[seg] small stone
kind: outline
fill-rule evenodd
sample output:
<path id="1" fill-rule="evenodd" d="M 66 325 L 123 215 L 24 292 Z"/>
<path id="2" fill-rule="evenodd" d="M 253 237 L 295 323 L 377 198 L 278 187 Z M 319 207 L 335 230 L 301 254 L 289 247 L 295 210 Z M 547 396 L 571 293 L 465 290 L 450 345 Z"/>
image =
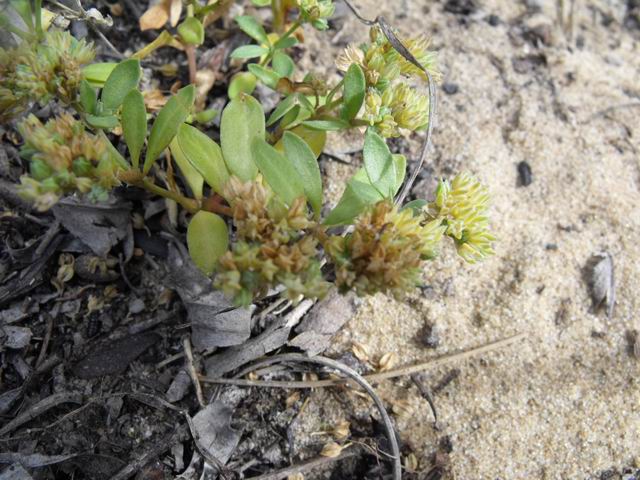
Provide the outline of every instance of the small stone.
<path id="1" fill-rule="evenodd" d="M 518 172 L 519 178 L 518 178 L 520 186 L 529 186 L 532 182 L 532 171 L 530 165 L 525 161 L 521 161 L 517 166 Z"/>
<path id="2" fill-rule="evenodd" d="M 489 25 L 494 27 L 499 25 L 501 22 L 501 21 L 500 17 L 494 14 L 490 14 L 487 18 L 486 16 L 486 20 Z"/>
<path id="3" fill-rule="evenodd" d="M 423 328 L 419 336 L 419 340 L 422 345 L 428 348 L 437 348 L 440 343 L 440 337 L 439 330 L 435 324 L 427 323 Z"/>
<path id="4" fill-rule="evenodd" d="M 443 90 L 446 94 L 451 95 L 458 93 L 459 89 L 458 85 L 454 83 L 448 83 L 448 82 L 443 84 Z"/>
<path id="5" fill-rule="evenodd" d="M 129 303 L 129 313 L 134 314 L 138 314 L 145 310 L 145 304 L 143 300 L 139 298 L 132 298 Z"/>

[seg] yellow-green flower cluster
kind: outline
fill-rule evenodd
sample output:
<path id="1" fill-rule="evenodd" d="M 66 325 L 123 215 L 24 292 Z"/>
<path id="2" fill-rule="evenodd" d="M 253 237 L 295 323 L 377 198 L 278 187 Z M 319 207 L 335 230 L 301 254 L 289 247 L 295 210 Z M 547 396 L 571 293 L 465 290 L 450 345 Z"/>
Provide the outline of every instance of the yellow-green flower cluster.
<path id="1" fill-rule="evenodd" d="M 66 103 L 75 101 L 82 77 L 81 66 L 92 61 L 95 55 L 94 47 L 83 40 L 79 41 L 66 31 L 51 30 L 45 33 L 42 43 L 34 44 L 24 41 L 16 49 L 0 49 L 0 121 L 13 118 L 25 110 L 31 102 L 37 101 L 40 105 L 45 105 L 54 97 Z"/>
<path id="2" fill-rule="evenodd" d="M 474 263 L 487 257 L 494 253 L 492 243 L 496 239 L 488 230 L 488 218 L 486 214 L 490 197 L 487 189 L 468 173 L 464 172 L 456 176 L 450 184 L 446 179 L 440 182 L 436 191 L 435 201 L 428 204 L 426 211 L 428 217 L 442 221 L 446 228 L 446 234 L 454 239 L 458 254 L 469 263 Z"/>
<path id="3" fill-rule="evenodd" d="M 425 73 L 397 52 L 378 27 L 373 27 L 370 34 L 371 43 L 360 47 L 349 46 L 339 57 L 336 63 L 339 69 L 345 71 L 353 64 L 359 65 L 363 70 L 368 88 L 365 103 L 364 119 L 377 128 L 384 137 L 400 136 L 402 130 L 415 131 L 426 127 L 428 123 L 429 101 L 428 95 L 422 93 L 405 83 L 408 77 L 426 78 Z M 401 39 L 402 43 L 414 57 L 431 75 L 435 79 L 439 78 L 440 74 L 436 66 L 436 54 L 428 50 L 429 42 L 426 37 L 420 36 L 415 38 Z"/>
<path id="4" fill-rule="evenodd" d="M 30 161 L 30 175 L 22 176 L 20 191 L 24 197 L 34 202 L 37 209 L 43 211 L 54 205 L 63 194 L 77 192 L 88 195 L 93 200 L 101 200 L 106 198 L 110 189 L 119 184 L 117 176 L 119 168 L 108 153 L 106 141 L 86 131 L 83 124 L 68 114 L 63 114 L 43 124 L 34 116 L 30 114 L 19 126 L 19 130 L 25 141 L 21 151 L 22 156 Z"/>
<path id="5" fill-rule="evenodd" d="M 243 183 L 233 176 L 225 187 L 224 196 L 230 202 L 237 238 L 230 250 L 221 257 L 215 283 L 239 305 L 248 305 L 257 296 L 266 294 L 269 289 L 282 285 L 288 298 L 297 302 L 300 297 L 317 298 L 326 295 L 329 285 L 322 277 L 318 257 L 318 242 L 312 233 L 317 224 L 311 220 L 303 197 L 297 200 L 287 209 L 268 188 L 258 181 Z"/>
<path id="6" fill-rule="evenodd" d="M 346 236 L 330 236 L 323 241 L 324 249 L 335 265 L 336 277 L 336 284 L 341 291 L 353 290 L 360 295 L 387 292 L 399 298 L 418 284 L 423 262 L 434 258 L 437 254 L 438 245 L 446 228 L 439 219 L 425 222 L 422 216 L 414 216 L 412 209 L 399 210 L 389 201 L 385 200 L 378 203 L 359 216 L 356 222 L 354 231 Z"/>
<path id="7" fill-rule="evenodd" d="M 363 116 L 371 125 L 375 125 L 382 136 L 387 137 L 396 137 L 400 135 L 400 128 L 412 131 L 419 130 L 427 126 L 429 118 L 429 97 L 402 83 L 397 83 L 385 89 L 381 96 L 374 87 L 369 87 L 365 100 L 365 110 Z"/>
<path id="8" fill-rule="evenodd" d="M 317 30 L 326 30 L 328 27 L 328 23 L 327 19 L 332 16 L 335 10 L 335 6 L 332 0 L 298 0 L 298 6 L 300 10 L 300 15 L 303 21 L 312 24 Z"/>

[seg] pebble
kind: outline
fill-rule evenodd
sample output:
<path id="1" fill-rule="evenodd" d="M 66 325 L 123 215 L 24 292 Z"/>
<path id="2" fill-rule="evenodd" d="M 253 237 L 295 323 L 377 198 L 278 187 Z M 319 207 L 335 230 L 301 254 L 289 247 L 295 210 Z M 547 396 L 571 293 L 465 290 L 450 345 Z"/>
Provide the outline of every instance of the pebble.
<path id="1" fill-rule="evenodd" d="M 442 87 L 444 92 L 449 95 L 453 95 L 459 92 L 459 86 L 455 83 L 450 83 L 446 82 L 448 83 L 444 83 Z"/>
<path id="2" fill-rule="evenodd" d="M 524 187 L 529 186 L 532 182 L 533 178 L 532 177 L 532 173 L 531 166 L 525 161 L 521 161 L 517 167 L 518 173 L 519 185 Z"/>

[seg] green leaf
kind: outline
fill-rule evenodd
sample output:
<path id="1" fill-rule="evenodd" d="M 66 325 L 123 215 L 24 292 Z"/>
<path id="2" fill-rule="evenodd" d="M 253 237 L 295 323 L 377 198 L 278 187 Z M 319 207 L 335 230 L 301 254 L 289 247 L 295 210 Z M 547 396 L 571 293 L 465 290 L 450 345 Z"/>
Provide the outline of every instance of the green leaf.
<path id="1" fill-rule="evenodd" d="M 204 178 L 208 185 L 210 185 L 216 193 L 221 194 L 225 185 L 229 178 L 229 173 L 223 159 L 222 151 L 216 142 L 196 128 L 186 124 L 182 124 L 179 129 L 175 139 L 181 151 L 191 164 Z"/>
<path id="2" fill-rule="evenodd" d="M 404 181 L 406 173 L 406 156 L 399 154 L 394 154 L 392 155 L 395 166 L 396 176 L 396 182 L 393 191 L 393 195 L 397 194 L 401 187 Z"/>
<path id="3" fill-rule="evenodd" d="M 232 58 L 236 58 L 243 59 L 261 57 L 269 52 L 268 48 L 257 45 L 245 45 L 235 49 L 230 56 Z"/>
<path id="4" fill-rule="evenodd" d="M 100 116 L 87 113 L 85 115 L 85 119 L 89 125 L 96 128 L 109 130 L 115 128 L 118 124 L 118 120 L 116 116 L 112 115 Z"/>
<path id="5" fill-rule="evenodd" d="M 278 104 L 269 117 L 267 121 L 266 126 L 268 127 L 274 124 L 279 120 L 287 113 L 296 105 L 296 95 L 290 95 Z"/>
<path id="6" fill-rule="evenodd" d="M 263 27 L 258 22 L 254 17 L 247 15 L 238 16 L 234 19 L 242 31 L 255 40 L 262 44 L 270 44 L 267 35 Z"/>
<path id="7" fill-rule="evenodd" d="M 277 72 L 254 63 L 248 65 L 248 70 L 252 73 L 262 82 L 270 88 L 275 89 L 280 78 Z"/>
<path id="8" fill-rule="evenodd" d="M 103 131 L 99 129 L 98 135 L 102 141 L 106 144 L 107 148 L 107 152 L 110 158 L 113 163 L 118 165 L 121 169 L 127 170 L 130 168 L 130 164 L 126 160 L 114 146 Z"/>
<path id="9" fill-rule="evenodd" d="M 85 112 L 91 114 L 96 114 L 97 94 L 95 90 L 89 83 L 87 80 L 83 79 L 80 84 L 80 102 Z"/>
<path id="10" fill-rule="evenodd" d="M 203 194 L 203 189 L 204 181 L 203 177 L 191 163 L 180 146 L 177 140 L 177 136 L 173 138 L 170 144 L 170 149 L 174 160 L 178 166 L 194 196 L 197 199 L 201 199 Z"/>
<path id="11" fill-rule="evenodd" d="M 293 133 L 289 132 L 285 132 L 283 138 L 285 154 L 297 172 L 301 179 L 304 192 L 317 217 L 319 217 L 323 199 L 322 181 L 319 167 L 314 153 L 304 140 Z"/>
<path id="12" fill-rule="evenodd" d="M 302 179 L 288 158 L 280 153 L 263 139 L 259 138 L 255 138 L 252 143 L 252 152 L 254 159 L 266 181 L 271 187 L 275 194 L 285 202 L 290 207 L 294 200 L 300 197 L 304 196 L 304 191 Z"/>
<path id="13" fill-rule="evenodd" d="M 20 16 L 25 23 L 29 31 L 34 31 L 35 27 L 33 20 L 33 12 L 31 6 L 31 2 L 27 0 L 10 0 L 10 4 Z"/>
<path id="14" fill-rule="evenodd" d="M 418 199 L 406 203 L 404 206 L 402 206 L 400 210 L 410 209 L 414 211 L 413 212 L 414 216 L 419 215 L 424 206 L 425 206 L 429 203 L 426 200 Z"/>
<path id="15" fill-rule="evenodd" d="M 232 78 L 229 84 L 228 91 L 228 95 L 231 100 L 240 94 L 240 93 L 244 93 L 250 95 L 255 89 L 257 82 L 257 78 L 250 72 L 237 72 Z"/>
<path id="16" fill-rule="evenodd" d="M 226 224 L 221 217 L 213 213 L 205 211 L 199 211 L 193 217 L 189 223 L 187 230 L 187 244 L 190 255 L 196 266 L 208 276 L 215 270 L 219 258 L 228 250 L 229 242 L 229 236 Z"/>
<path id="17" fill-rule="evenodd" d="M 273 48 L 279 50 L 289 48 L 297 44 L 298 42 L 297 38 L 291 37 L 283 37 L 278 40 L 274 43 Z"/>
<path id="18" fill-rule="evenodd" d="M 177 27 L 177 31 L 182 41 L 186 44 L 200 46 L 204 41 L 204 27 L 200 20 L 194 17 L 188 17 Z"/>
<path id="19" fill-rule="evenodd" d="M 397 180 L 395 164 L 391 153 L 384 139 L 380 136 L 371 128 L 366 131 L 363 152 L 364 162 L 364 166 L 371 184 L 387 198 L 392 197 L 395 192 L 394 190 Z"/>
<path id="20" fill-rule="evenodd" d="M 178 91 L 175 95 L 171 97 L 160 111 L 151 129 L 143 170 L 144 175 L 148 172 L 155 161 L 169 144 L 175 135 L 179 127 L 184 121 L 189 114 L 195 99 L 195 86 L 189 85 Z"/>
<path id="21" fill-rule="evenodd" d="M 271 4 L 271 0 L 251 0 L 253 4 L 254 5 L 258 7 L 263 7 L 268 6 Z"/>
<path id="22" fill-rule="evenodd" d="M 261 104 L 252 96 L 241 94 L 229 103 L 223 111 L 221 121 L 221 146 L 224 159 L 229 171 L 244 181 L 253 180 L 257 173 L 257 167 L 252 156 L 252 144 L 255 138 L 263 140 L 265 136 L 265 123 L 264 114 Z"/>
<path id="23" fill-rule="evenodd" d="M 341 225 L 351 223 L 367 206 L 372 205 L 383 199 L 382 195 L 371 185 L 353 179 L 348 182 L 346 189 L 337 205 L 329 214 L 326 218 L 323 223 L 330 226 Z"/>
<path id="24" fill-rule="evenodd" d="M 295 65 L 293 61 L 290 56 L 285 53 L 280 51 L 276 51 L 273 56 L 272 61 L 272 65 L 274 70 L 282 77 L 291 77 L 295 69 Z"/>
<path id="25" fill-rule="evenodd" d="M 349 68 L 345 76 L 344 80 L 343 107 L 341 113 L 342 118 L 346 120 L 351 120 L 356 117 L 363 103 L 365 97 L 366 83 L 364 74 L 361 67 L 357 64 L 353 63 Z"/>
<path id="26" fill-rule="evenodd" d="M 112 72 L 118 64 L 113 62 L 105 62 L 101 63 L 97 63 L 91 64 L 83 68 L 82 71 L 84 79 L 87 80 L 92 87 L 102 88 Z"/>
<path id="27" fill-rule="evenodd" d="M 138 90 L 132 89 L 125 97 L 122 104 L 121 121 L 124 138 L 129 150 L 133 166 L 137 169 L 139 165 L 140 154 L 147 134 L 147 119 L 145 106 L 143 96 Z"/>
<path id="28" fill-rule="evenodd" d="M 340 119 L 325 119 L 323 120 L 312 120 L 304 121 L 302 125 L 316 130 L 331 131 L 336 131 L 350 128 L 350 123 Z"/>
<path id="29" fill-rule="evenodd" d="M 135 59 L 129 59 L 121 62 L 115 67 L 107 79 L 102 90 L 101 99 L 103 104 L 106 109 L 113 110 L 117 109 L 122 103 L 129 91 L 137 87 L 141 74 L 139 60 Z"/>

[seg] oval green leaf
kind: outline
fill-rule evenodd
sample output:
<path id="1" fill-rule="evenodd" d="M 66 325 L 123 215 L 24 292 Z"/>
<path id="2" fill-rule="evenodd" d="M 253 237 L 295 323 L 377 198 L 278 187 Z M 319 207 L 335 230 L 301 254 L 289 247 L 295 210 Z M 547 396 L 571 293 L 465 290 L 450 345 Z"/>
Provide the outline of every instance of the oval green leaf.
<path id="1" fill-rule="evenodd" d="M 90 114 L 85 114 L 85 119 L 89 125 L 96 128 L 110 130 L 114 128 L 118 125 L 118 121 L 117 117 L 113 115 L 109 115 L 101 116 Z"/>
<path id="2" fill-rule="evenodd" d="M 254 17 L 247 15 L 238 16 L 234 19 L 242 31 L 255 40 L 262 44 L 270 44 L 266 33 L 263 27 L 258 22 Z"/>
<path id="3" fill-rule="evenodd" d="M 143 173 L 147 174 L 152 165 L 162 152 L 169 144 L 175 135 L 179 127 L 188 116 L 195 99 L 195 88 L 192 84 L 179 90 L 175 95 L 171 97 L 160 111 L 151 129 L 146 156 L 144 164 Z"/>
<path id="4" fill-rule="evenodd" d="M 322 181 L 319 167 L 314 153 L 303 139 L 290 132 L 285 132 L 283 138 L 285 154 L 301 178 L 304 192 L 317 217 L 320 215 L 323 199 Z"/>
<path id="5" fill-rule="evenodd" d="M 272 64 L 274 71 L 278 73 L 282 77 L 291 77 L 294 72 L 295 68 L 295 64 L 291 57 L 285 53 L 281 51 L 276 51 L 273 56 L 272 60 Z"/>
<path id="6" fill-rule="evenodd" d="M 187 17 L 177 28 L 178 34 L 183 42 L 190 45 L 201 45 L 204 41 L 204 28 L 200 20 L 194 17 Z"/>
<path id="7" fill-rule="evenodd" d="M 130 90 L 137 87 L 141 74 L 139 60 L 135 59 L 129 59 L 121 62 L 115 67 L 105 82 L 101 97 L 103 105 L 106 109 L 115 110 L 122 104 L 124 97 L 128 94 Z"/>
<path id="8" fill-rule="evenodd" d="M 252 151 L 254 159 L 265 179 L 277 196 L 289 206 L 291 206 L 294 200 L 304 195 L 304 191 L 302 179 L 288 158 L 283 155 L 261 138 L 255 138 L 252 143 Z"/>
<path id="9" fill-rule="evenodd" d="M 256 76 L 262 82 L 267 86 L 273 89 L 275 89 L 279 80 L 281 78 L 278 73 L 270 69 L 264 67 L 255 63 L 253 63 L 248 65 L 248 70 Z"/>
<path id="10" fill-rule="evenodd" d="M 256 45 L 245 45 L 235 49 L 229 57 L 234 58 L 244 59 L 261 57 L 269 52 L 268 48 Z"/>
<path id="11" fill-rule="evenodd" d="M 342 118 L 346 120 L 351 120 L 356 117 L 363 103 L 365 97 L 366 83 L 364 72 L 360 66 L 354 63 L 349 68 L 344 79 L 343 106 L 341 113 Z"/>
<path id="12" fill-rule="evenodd" d="M 224 160 L 229 171 L 244 181 L 252 180 L 256 176 L 258 169 L 252 157 L 251 148 L 253 141 L 257 138 L 263 140 L 265 136 L 265 118 L 261 104 L 252 96 L 241 94 L 229 103 L 223 111 L 221 121 L 221 146 Z"/>
<path id="13" fill-rule="evenodd" d="M 217 194 L 222 194 L 223 188 L 229 178 L 229 173 L 225 164 L 221 150 L 217 143 L 196 128 L 186 124 L 182 124 L 179 129 L 175 139 L 181 151 L 192 165 L 204 178 Z"/>
<path id="14" fill-rule="evenodd" d="M 196 199 L 201 199 L 203 195 L 203 190 L 204 180 L 201 174 L 195 169 L 181 148 L 177 140 L 177 136 L 171 141 L 170 146 L 171 152 L 176 163 L 185 180 Z"/>
<path id="15" fill-rule="evenodd" d="M 147 133 L 147 123 L 146 110 L 142 94 L 136 89 L 132 89 L 125 97 L 122 104 L 121 121 L 124 136 L 134 168 L 138 169 L 140 155 Z"/>
<path id="16" fill-rule="evenodd" d="M 95 63 L 84 67 L 82 71 L 84 79 L 87 80 L 92 87 L 102 88 L 112 72 L 118 64 L 113 62 L 103 62 L 101 63 Z"/>
<path id="17" fill-rule="evenodd" d="M 228 91 L 228 95 L 231 100 L 236 97 L 241 93 L 247 94 L 249 95 L 253 93 L 257 84 L 257 78 L 250 72 L 237 72 L 232 78 L 229 84 Z"/>
<path id="18" fill-rule="evenodd" d="M 380 136 L 371 128 L 366 131 L 363 152 L 364 162 L 364 166 L 371 184 L 383 195 L 387 198 L 392 197 L 395 193 L 394 189 L 396 185 L 397 179 L 395 164 L 393 157 L 384 139 Z"/>
<path id="19" fill-rule="evenodd" d="M 336 206 L 329 214 L 326 218 L 323 223 L 329 226 L 341 225 L 351 223 L 367 206 L 372 205 L 383 199 L 382 195 L 371 185 L 352 179 L 348 183 L 346 188 L 341 198 Z"/>
<path id="20" fill-rule="evenodd" d="M 309 120 L 302 123 L 306 127 L 317 130 L 330 131 L 336 131 L 350 128 L 350 123 L 340 119 L 324 119 L 322 120 Z"/>
<path id="21" fill-rule="evenodd" d="M 205 211 L 199 211 L 193 217 L 189 223 L 187 230 L 187 244 L 190 255 L 196 266 L 208 276 L 215 270 L 219 258 L 227 251 L 229 243 L 228 229 L 223 219 L 219 216 L 213 213 Z"/>
<path id="22" fill-rule="evenodd" d="M 83 79 L 80 84 L 80 102 L 85 112 L 91 114 L 96 114 L 97 96 L 95 89 L 91 86 L 87 80 Z"/>

